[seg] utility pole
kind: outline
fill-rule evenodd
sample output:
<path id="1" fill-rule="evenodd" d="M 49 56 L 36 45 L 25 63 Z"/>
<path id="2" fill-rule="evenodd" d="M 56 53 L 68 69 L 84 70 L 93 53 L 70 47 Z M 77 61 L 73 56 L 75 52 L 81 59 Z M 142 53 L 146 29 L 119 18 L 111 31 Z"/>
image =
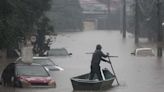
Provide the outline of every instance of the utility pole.
<path id="1" fill-rule="evenodd" d="M 110 15 L 110 0 L 107 0 L 107 25 L 106 25 L 109 30 L 110 26 L 109 24 L 110 22 L 109 21 L 110 17 L 109 19 Z"/>
<path id="2" fill-rule="evenodd" d="M 162 49 L 161 44 L 163 40 L 163 33 L 162 28 L 161 15 L 160 11 L 161 9 L 161 5 L 160 0 L 157 0 L 157 14 L 158 22 L 157 27 L 158 25 L 157 36 L 157 55 L 158 57 L 162 57 Z"/>
<path id="3" fill-rule="evenodd" d="M 108 14 L 110 14 L 110 0 L 107 0 L 107 4 Z"/>
<path id="4" fill-rule="evenodd" d="M 138 18 L 139 20 L 138 15 L 138 0 L 135 0 L 135 33 L 134 31 L 135 35 L 135 43 L 138 44 L 139 40 L 139 36 L 138 38 L 139 35 L 139 31 L 138 33 L 139 29 L 138 31 L 139 27 Z"/>
<path id="5" fill-rule="evenodd" d="M 123 38 L 126 38 L 126 0 L 123 0 L 123 30 L 122 28 L 123 34 Z"/>

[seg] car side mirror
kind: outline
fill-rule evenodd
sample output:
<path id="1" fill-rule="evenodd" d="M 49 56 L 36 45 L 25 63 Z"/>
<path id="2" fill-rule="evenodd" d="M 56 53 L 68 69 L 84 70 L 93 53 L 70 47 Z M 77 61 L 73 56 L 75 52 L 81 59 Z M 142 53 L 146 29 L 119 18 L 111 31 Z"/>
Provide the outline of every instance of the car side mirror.
<path id="1" fill-rule="evenodd" d="M 69 56 L 73 54 L 72 53 L 68 53 Z"/>
<path id="2" fill-rule="evenodd" d="M 133 52 L 129 54 L 134 55 L 136 54 Z"/>

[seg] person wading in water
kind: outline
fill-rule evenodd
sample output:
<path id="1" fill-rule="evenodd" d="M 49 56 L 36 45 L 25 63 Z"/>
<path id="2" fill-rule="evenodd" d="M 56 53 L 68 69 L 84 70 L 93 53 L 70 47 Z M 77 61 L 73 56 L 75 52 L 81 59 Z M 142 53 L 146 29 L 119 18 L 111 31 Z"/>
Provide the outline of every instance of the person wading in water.
<path id="1" fill-rule="evenodd" d="M 101 69 L 100 66 L 100 61 L 102 61 L 106 62 L 111 63 L 110 61 L 103 59 L 109 56 L 109 53 L 106 54 L 106 55 L 101 51 L 102 47 L 99 43 L 96 47 L 96 49 L 92 56 L 91 65 L 90 67 L 91 69 L 89 80 L 92 80 L 95 74 L 96 74 L 99 80 L 102 80 L 102 77 L 100 69 Z"/>

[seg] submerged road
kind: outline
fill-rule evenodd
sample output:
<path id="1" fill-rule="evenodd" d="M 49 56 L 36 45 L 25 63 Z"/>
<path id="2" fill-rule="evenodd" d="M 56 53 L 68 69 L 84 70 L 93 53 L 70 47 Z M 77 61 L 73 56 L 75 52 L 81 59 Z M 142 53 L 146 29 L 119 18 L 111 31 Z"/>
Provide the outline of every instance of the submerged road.
<path id="1" fill-rule="evenodd" d="M 51 57 L 54 61 L 55 63 L 64 68 L 64 71 L 52 72 L 51 72 L 54 79 L 56 80 L 57 86 L 56 88 L 10 88 L 0 87 L 0 92 L 74 92 L 71 83 L 70 78 L 79 75 L 86 73 L 90 71 L 90 68 L 91 54 L 85 54 L 88 52 L 93 52 L 95 49 L 96 44 L 101 44 L 105 53 L 109 51 L 110 55 L 116 55 L 120 57 L 116 58 L 111 58 L 112 64 L 120 84 L 118 87 L 116 81 L 114 81 L 113 86 L 113 88 L 100 92 L 163 92 L 164 88 L 164 59 L 162 58 L 158 59 L 156 56 L 152 57 L 139 57 L 133 56 L 130 54 L 136 47 L 134 44 L 134 38 L 129 33 L 126 39 L 122 39 L 122 36 L 119 31 L 85 31 L 83 32 L 59 33 L 56 39 L 52 45 L 51 48 L 62 48 L 62 47 L 66 48 L 69 52 L 73 53 L 73 55 L 68 57 Z M 111 69 L 110 65 L 107 63 L 102 62 L 101 65 L 102 68 L 107 68 Z M 139 46 L 146 47 L 153 47 L 153 49 L 155 49 L 153 45 L 148 44 L 144 44 L 143 43 Z M 101 91 L 97 91 L 95 92 L 99 92 Z"/>

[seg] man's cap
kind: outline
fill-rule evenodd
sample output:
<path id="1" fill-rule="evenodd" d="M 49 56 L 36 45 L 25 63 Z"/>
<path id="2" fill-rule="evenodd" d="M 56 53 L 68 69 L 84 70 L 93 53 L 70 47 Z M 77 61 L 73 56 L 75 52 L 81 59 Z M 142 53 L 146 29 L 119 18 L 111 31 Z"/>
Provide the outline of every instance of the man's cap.
<path id="1" fill-rule="evenodd" d="M 99 50 L 103 47 L 99 44 L 97 44 L 96 49 Z"/>

